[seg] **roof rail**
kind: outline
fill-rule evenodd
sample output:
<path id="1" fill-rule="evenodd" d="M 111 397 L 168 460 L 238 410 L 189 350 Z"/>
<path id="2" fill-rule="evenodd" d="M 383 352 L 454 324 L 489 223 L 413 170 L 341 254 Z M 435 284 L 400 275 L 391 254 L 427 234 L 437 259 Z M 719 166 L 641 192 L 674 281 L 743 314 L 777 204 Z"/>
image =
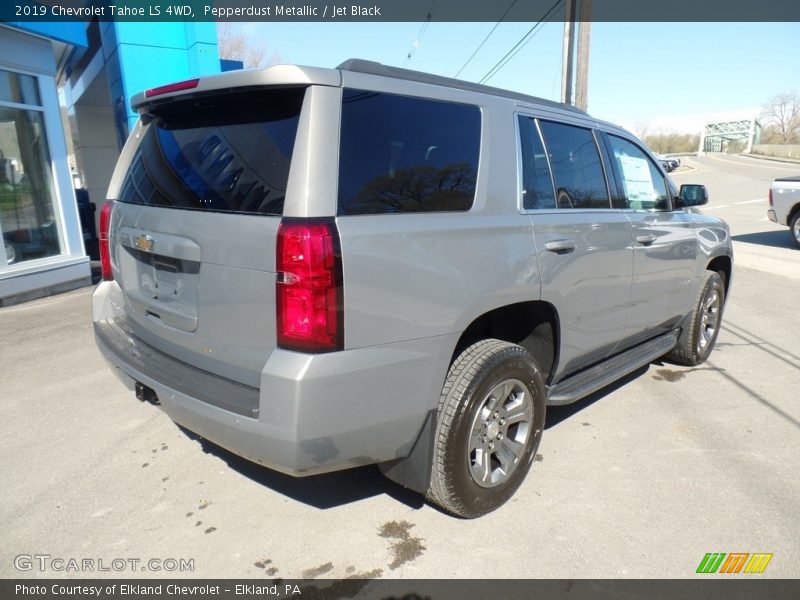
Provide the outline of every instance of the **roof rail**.
<path id="1" fill-rule="evenodd" d="M 535 103 L 572 111 L 585 115 L 585 111 L 571 105 L 481 84 L 461 80 L 397 67 L 387 66 L 377 62 L 361 59 L 351 58 L 338 65 L 337 69 L 366 74 L 382 76 L 428 84 L 443 86 L 469 91 L 494 95 L 521 101 Z"/>

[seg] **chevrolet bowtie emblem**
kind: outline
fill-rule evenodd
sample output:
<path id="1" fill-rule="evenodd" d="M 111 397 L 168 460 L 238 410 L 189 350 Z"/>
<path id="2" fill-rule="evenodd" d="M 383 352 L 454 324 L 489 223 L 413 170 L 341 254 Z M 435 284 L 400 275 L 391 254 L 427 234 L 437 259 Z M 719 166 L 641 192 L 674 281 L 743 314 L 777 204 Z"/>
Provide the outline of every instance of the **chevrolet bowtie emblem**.
<path id="1" fill-rule="evenodd" d="M 151 236 L 147 235 L 139 235 L 135 240 L 134 244 L 136 248 L 142 251 L 150 252 L 153 250 L 155 242 Z"/>

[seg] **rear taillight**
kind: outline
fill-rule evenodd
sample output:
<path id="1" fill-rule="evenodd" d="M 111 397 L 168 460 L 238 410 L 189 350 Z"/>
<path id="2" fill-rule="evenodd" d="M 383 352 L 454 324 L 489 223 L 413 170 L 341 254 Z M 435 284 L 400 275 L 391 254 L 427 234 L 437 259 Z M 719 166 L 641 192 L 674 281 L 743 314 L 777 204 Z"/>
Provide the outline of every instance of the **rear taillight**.
<path id="1" fill-rule="evenodd" d="M 99 224 L 100 228 L 99 235 L 99 249 L 101 268 L 102 280 L 113 280 L 113 276 L 110 257 L 109 228 L 113 206 L 113 202 L 108 201 L 103 204 L 100 211 Z"/>
<path id="2" fill-rule="evenodd" d="M 771 207 L 775 206 L 773 204 L 773 197 L 772 190 L 771 187 L 769 191 L 768 198 L 769 206 Z"/>
<path id="3" fill-rule="evenodd" d="M 191 79 L 161 86 L 149 89 L 145 91 L 145 97 L 149 98 L 158 95 L 179 91 L 196 88 L 199 82 L 199 79 Z"/>
<path id="4" fill-rule="evenodd" d="M 277 323 L 277 341 L 280 348 L 309 352 L 325 352 L 343 349 L 343 309 L 342 263 L 337 229 L 333 219 L 284 219 L 278 228 L 276 267 L 277 274 L 276 295 Z"/>

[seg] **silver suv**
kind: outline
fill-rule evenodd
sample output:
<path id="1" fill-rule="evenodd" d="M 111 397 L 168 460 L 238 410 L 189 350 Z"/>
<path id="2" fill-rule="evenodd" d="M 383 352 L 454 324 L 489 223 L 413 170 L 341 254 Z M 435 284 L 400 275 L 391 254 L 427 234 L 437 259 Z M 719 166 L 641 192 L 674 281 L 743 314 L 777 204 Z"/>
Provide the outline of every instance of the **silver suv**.
<path id="1" fill-rule="evenodd" d="M 732 249 L 727 225 L 692 208 L 707 201 L 704 186 L 684 186 L 679 193 L 653 156 L 629 133 L 566 105 L 464 82 L 351 59 L 336 69 L 278 66 L 181 82 L 137 94 L 132 102 L 141 117 L 122 153 L 101 216 L 103 280 L 94 294 L 94 326 L 98 346 L 118 374 L 142 399 L 158 404 L 178 424 L 243 457 L 290 475 L 303 476 L 374 463 L 388 476 L 457 515 L 473 518 L 495 509 L 511 497 L 528 472 L 543 433 L 546 405 L 570 403 L 663 356 L 688 366 L 704 362 L 714 345 L 732 272 Z"/>

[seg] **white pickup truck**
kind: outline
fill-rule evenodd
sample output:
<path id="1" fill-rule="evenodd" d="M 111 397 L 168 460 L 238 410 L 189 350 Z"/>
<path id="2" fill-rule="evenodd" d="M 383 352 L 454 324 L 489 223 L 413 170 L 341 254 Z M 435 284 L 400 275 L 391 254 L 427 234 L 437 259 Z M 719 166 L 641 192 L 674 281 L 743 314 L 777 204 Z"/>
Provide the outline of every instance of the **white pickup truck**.
<path id="1" fill-rule="evenodd" d="M 800 176 L 775 179 L 769 193 L 769 203 L 768 216 L 771 221 L 784 225 L 788 225 L 793 242 L 800 248 Z"/>

